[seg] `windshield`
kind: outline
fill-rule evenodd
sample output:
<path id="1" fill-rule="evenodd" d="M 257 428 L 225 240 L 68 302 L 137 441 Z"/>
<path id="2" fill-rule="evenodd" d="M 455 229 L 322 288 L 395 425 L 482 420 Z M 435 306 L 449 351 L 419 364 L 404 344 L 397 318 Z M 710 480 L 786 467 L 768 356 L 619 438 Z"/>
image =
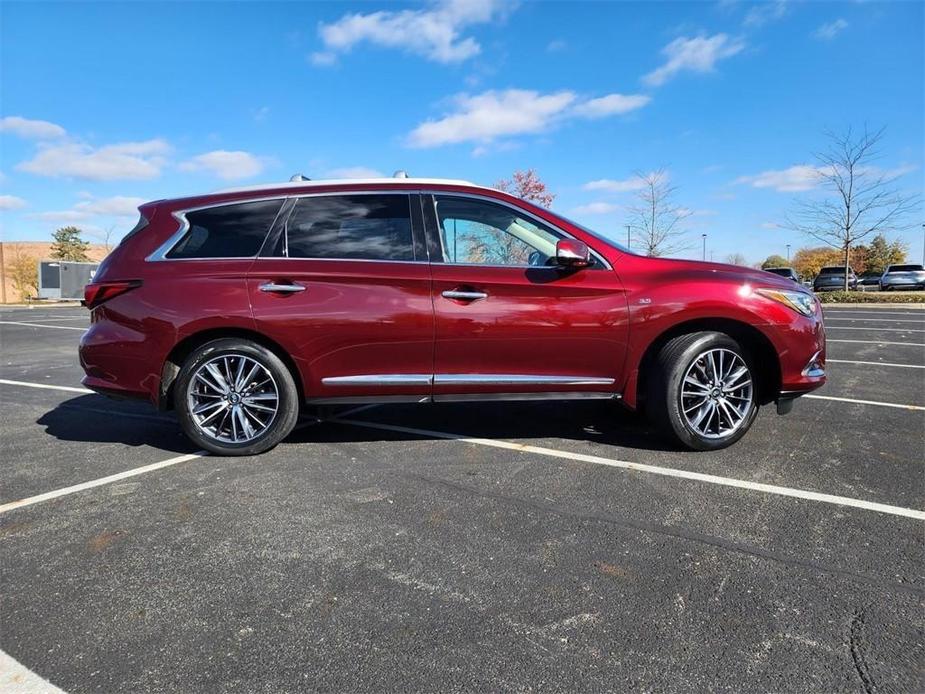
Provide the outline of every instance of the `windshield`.
<path id="1" fill-rule="evenodd" d="M 633 251 L 615 240 L 603 234 L 590 229 L 584 225 L 576 222 L 573 220 L 560 214 L 556 213 L 556 216 L 560 218 L 564 221 L 580 229 L 591 236 L 609 245 L 614 247 L 623 252 L 628 253 L 633 253 Z"/>
<path id="2" fill-rule="evenodd" d="M 923 271 L 923 265 L 910 264 L 905 265 L 892 265 L 888 268 L 887 272 L 904 272 Z"/>
<path id="3" fill-rule="evenodd" d="M 774 274 L 786 277 L 791 277 L 793 273 L 792 269 L 788 268 L 770 268 L 765 270 L 773 274 Z"/>

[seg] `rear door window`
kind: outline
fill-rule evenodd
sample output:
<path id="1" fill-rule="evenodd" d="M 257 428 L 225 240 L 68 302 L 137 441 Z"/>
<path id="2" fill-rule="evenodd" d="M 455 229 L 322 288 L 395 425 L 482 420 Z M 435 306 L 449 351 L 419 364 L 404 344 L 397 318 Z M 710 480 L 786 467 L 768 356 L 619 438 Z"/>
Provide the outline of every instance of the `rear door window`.
<path id="1" fill-rule="evenodd" d="M 366 195 L 326 195 L 302 198 L 297 203 L 287 222 L 284 247 L 284 254 L 291 258 L 400 261 L 414 261 L 410 207 L 410 197 L 406 194 L 370 194 Z"/>
<path id="2" fill-rule="evenodd" d="M 185 235 L 165 256 L 170 259 L 207 258 L 240 258 L 256 256 L 282 204 L 282 200 L 269 200 L 225 205 L 190 211 L 185 214 L 189 226 Z"/>

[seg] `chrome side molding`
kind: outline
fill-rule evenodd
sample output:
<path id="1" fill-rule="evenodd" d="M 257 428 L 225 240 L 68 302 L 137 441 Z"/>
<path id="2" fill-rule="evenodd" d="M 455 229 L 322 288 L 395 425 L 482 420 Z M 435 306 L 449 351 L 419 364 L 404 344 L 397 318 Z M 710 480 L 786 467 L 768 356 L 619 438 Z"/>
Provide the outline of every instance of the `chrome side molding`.
<path id="1" fill-rule="evenodd" d="M 383 387 L 404 386 L 468 386 L 489 385 L 542 386 L 600 386 L 613 385 L 615 381 L 611 378 L 583 376 L 555 376 L 508 374 L 366 374 L 362 375 L 328 377 L 322 378 L 322 384 L 328 386 L 379 386 Z"/>
<path id="2" fill-rule="evenodd" d="M 373 374 L 371 375 L 363 375 L 328 377 L 322 378 L 322 384 L 328 386 L 377 386 L 384 387 L 407 386 L 431 386 L 434 378 L 429 374 Z"/>

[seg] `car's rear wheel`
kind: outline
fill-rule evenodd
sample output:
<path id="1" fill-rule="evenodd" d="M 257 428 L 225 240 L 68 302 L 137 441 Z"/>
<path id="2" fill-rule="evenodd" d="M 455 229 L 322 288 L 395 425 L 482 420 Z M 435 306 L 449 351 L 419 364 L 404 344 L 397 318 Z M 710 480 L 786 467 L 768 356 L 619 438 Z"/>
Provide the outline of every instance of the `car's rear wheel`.
<path id="1" fill-rule="evenodd" d="M 291 372 L 274 352 L 252 341 L 235 338 L 223 338 L 206 343 L 192 352 L 181 367 L 174 389 L 174 405 L 185 433 L 198 445 L 213 453 L 229 456 L 252 455 L 261 453 L 275 446 L 291 432 L 297 422 L 299 411 L 298 392 Z"/>
<path id="2" fill-rule="evenodd" d="M 655 423 L 687 447 L 696 450 L 718 450 L 733 444 L 745 435 L 755 419 L 758 409 L 758 391 L 756 374 L 750 355 L 730 336 L 717 332 L 699 332 L 675 337 L 661 348 L 648 379 L 647 403 L 649 412 Z"/>

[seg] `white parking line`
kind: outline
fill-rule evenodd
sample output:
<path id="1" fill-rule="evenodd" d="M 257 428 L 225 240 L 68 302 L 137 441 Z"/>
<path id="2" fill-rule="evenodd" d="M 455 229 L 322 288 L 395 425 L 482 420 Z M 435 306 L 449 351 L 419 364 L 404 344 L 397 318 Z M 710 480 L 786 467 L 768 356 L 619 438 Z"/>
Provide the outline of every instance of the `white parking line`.
<path id="1" fill-rule="evenodd" d="M 888 315 L 911 316 L 921 315 L 925 316 L 925 312 L 920 309 L 916 310 L 902 311 L 870 310 L 838 310 L 824 309 L 824 315 L 831 315 L 855 314 L 866 315 Z"/>
<path id="2" fill-rule="evenodd" d="M 868 361 L 861 361 L 845 360 L 826 358 L 826 363 L 838 363 L 864 365 L 883 366 L 889 367 L 908 368 L 925 369 L 925 365 L 905 364 L 892 363 Z"/>
<path id="3" fill-rule="evenodd" d="M 86 490 L 106 485 L 114 482 L 144 474 L 174 465 L 196 459 L 209 455 L 207 451 L 198 451 L 194 453 L 183 455 L 93 480 L 0 505 L 0 514 L 19 508 L 58 498 Z"/>
<path id="4" fill-rule="evenodd" d="M 30 670 L 0 649 L 0 692 L 16 692 L 20 694 L 65 694 L 64 690 L 59 688 Z"/>
<path id="5" fill-rule="evenodd" d="M 887 322 L 891 323 L 900 322 L 920 324 L 925 325 L 925 320 L 898 319 L 888 318 L 881 319 L 867 318 L 834 318 L 827 316 L 824 319 L 827 324 L 832 321 L 857 322 Z"/>
<path id="6" fill-rule="evenodd" d="M 925 511 L 840 496 L 701 473 L 619 460 L 500 440 L 468 437 L 456 434 L 347 419 L 333 419 L 339 422 L 362 427 L 392 431 L 461 442 L 589 463 L 634 471 L 678 478 L 801 499 L 857 508 L 925 521 Z"/>
<path id="7" fill-rule="evenodd" d="M 900 332 L 904 333 L 911 332 L 925 332 L 925 329 L 892 328 L 877 327 L 836 326 L 826 324 L 826 330 L 859 330 L 879 332 Z"/>
<path id="8" fill-rule="evenodd" d="M 90 394 L 94 392 L 88 389 L 83 388 L 63 386 L 48 384 L 21 381 L 4 379 L 0 379 L 0 384 L 41 389 L 57 390 L 67 392 L 73 392 L 77 393 Z"/>
<path id="9" fill-rule="evenodd" d="M 925 347 L 925 343 L 918 343 L 898 342 L 875 340 L 861 340 L 839 339 L 833 339 L 826 337 L 826 343 L 852 343 L 872 345 L 893 345 L 910 346 Z"/>
<path id="10" fill-rule="evenodd" d="M 807 398 L 851 403 L 910 410 L 915 411 L 925 411 L 925 406 L 912 405 L 856 399 L 832 396 L 817 395 L 812 394 L 802 396 Z"/>
<path id="11" fill-rule="evenodd" d="M 0 324 L 13 325 L 28 326 L 33 327 L 70 330 L 78 330 L 82 332 L 86 332 L 86 328 L 82 327 L 63 326 L 16 321 L 6 321 L 0 320 Z"/>

